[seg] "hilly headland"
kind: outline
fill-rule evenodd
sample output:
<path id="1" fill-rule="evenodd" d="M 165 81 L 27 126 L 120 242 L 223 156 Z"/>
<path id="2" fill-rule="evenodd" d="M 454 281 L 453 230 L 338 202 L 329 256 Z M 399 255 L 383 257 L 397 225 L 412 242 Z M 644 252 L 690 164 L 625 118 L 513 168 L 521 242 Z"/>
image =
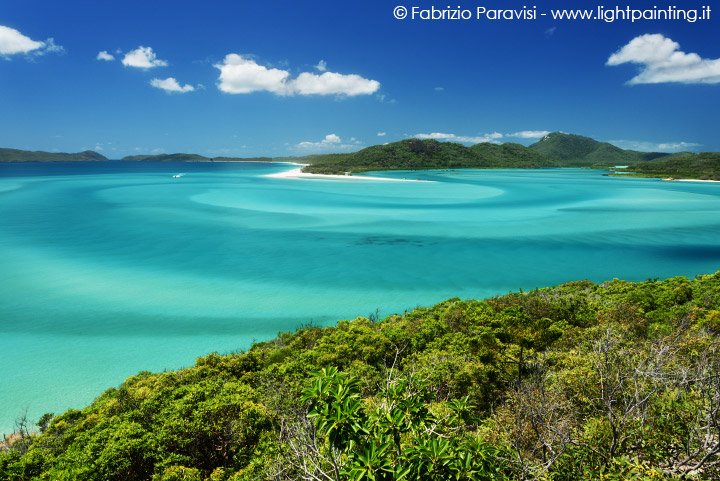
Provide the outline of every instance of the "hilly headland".
<path id="1" fill-rule="evenodd" d="M 185 153 L 124 156 L 120 161 L 231 162 L 292 162 L 304 164 L 303 172 L 318 174 L 349 174 L 369 171 L 472 168 L 477 169 L 574 167 L 610 169 L 615 173 L 632 176 L 713 180 L 720 180 L 720 153 L 713 152 L 693 153 L 689 152 L 669 153 L 626 150 L 608 143 L 577 135 L 554 132 L 528 147 L 515 143 L 480 143 L 470 146 L 431 139 L 422 140 L 413 138 L 381 145 L 371 146 L 356 152 L 308 155 L 297 157 L 254 157 L 250 158 L 212 157 Z M 73 154 L 23 151 L 14 149 L 0 149 L 0 162 L 108 161 L 106 157 L 96 152 L 88 151 Z"/>

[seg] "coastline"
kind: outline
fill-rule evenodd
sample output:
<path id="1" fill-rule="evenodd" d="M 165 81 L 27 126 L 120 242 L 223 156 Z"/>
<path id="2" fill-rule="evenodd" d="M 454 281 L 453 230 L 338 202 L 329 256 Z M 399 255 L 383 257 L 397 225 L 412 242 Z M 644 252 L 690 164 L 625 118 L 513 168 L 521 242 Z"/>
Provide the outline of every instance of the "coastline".
<path id="1" fill-rule="evenodd" d="M 325 179 L 332 180 L 337 179 L 352 180 L 398 181 L 425 182 L 434 182 L 418 179 L 403 179 L 383 177 L 377 177 L 329 174 L 317 174 L 302 172 L 302 168 L 310 164 L 303 164 L 286 162 L 287 164 L 299 166 L 299 167 L 286 171 L 264 175 L 264 177 L 277 178 L 300 179 L 314 179 L 321 180 Z"/>
<path id="2" fill-rule="evenodd" d="M 716 180 L 702 179 L 685 179 L 667 178 L 663 178 L 660 180 L 664 181 L 675 182 L 692 182 L 713 183 L 720 183 L 720 181 Z"/>

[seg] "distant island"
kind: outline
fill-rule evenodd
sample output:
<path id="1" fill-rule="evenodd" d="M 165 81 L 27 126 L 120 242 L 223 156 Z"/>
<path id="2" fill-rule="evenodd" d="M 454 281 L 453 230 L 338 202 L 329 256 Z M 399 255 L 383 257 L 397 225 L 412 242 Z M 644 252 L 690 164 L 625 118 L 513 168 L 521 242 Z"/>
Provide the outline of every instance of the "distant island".
<path id="1" fill-rule="evenodd" d="M 76 162 L 99 161 L 108 161 L 111 160 L 101 154 L 90 150 L 77 153 L 54 153 L 39 151 L 27 151 L 15 149 L 4 148 L 0 148 L 0 162 Z M 274 160 L 269 157 L 235 158 L 233 157 L 216 157 L 212 158 L 195 154 L 178 153 L 174 154 L 160 154 L 127 156 L 118 160 L 123 161 L 166 161 L 185 162 L 192 161 L 199 162 L 203 161 L 212 162 L 220 162 L 224 161 L 229 162 L 237 161 L 252 162 L 270 162 Z"/>
<path id="2" fill-rule="evenodd" d="M 107 161 L 108 159 L 99 153 L 92 151 L 86 151 L 78 153 L 52 153 L 40 151 L 27 151 L 15 149 L 4 148 L 0 148 L 0 162 L 57 162 L 80 161 Z"/>
<path id="3" fill-rule="evenodd" d="M 212 157 L 185 153 L 126 156 L 119 161 L 232 162 L 294 162 L 304 164 L 303 172 L 319 174 L 339 174 L 371 171 L 474 168 L 484 169 L 505 168 L 522 168 L 575 167 L 609 169 L 615 174 L 646 177 L 720 180 L 720 153 L 714 152 L 693 153 L 689 152 L 669 153 L 626 150 L 608 143 L 577 135 L 553 132 L 528 147 L 515 143 L 479 143 L 468 147 L 458 143 L 423 140 L 414 138 L 370 147 L 351 153 L 318 154 L 299 157 L 254 157 L 250 158 Z M 87 151 L 73 154 L 65 153 L 32 152 L 13 149 L 0 148 L 0 162 L 109 161 L 106 157 L 94 151 Z"/>
<path id="4" fill-rule="evenodd" d="M 171 161 L 178 162 L 272 162 L 273 158 L 267 157 L 237 158 L 231 157 L 217 157 L 211 158 L 195 154 L 176 153 L 178 154 L 141 155 L 127 156 L 119 160 L 124 161 L 150 161 L 159 162 L 157 161 L 167 162 Z"/>

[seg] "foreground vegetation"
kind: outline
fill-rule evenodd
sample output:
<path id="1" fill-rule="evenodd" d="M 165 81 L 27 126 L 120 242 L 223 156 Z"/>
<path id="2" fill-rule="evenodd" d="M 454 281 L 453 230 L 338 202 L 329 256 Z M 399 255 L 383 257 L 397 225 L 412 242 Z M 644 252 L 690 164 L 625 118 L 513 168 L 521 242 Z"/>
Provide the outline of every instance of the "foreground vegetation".
<path id="1" fill-rule="evenodd" d="M 720 467 L 720 272 L 690 280 L 683 277 L 638 283 L 615 280 L 598 285 L 585 280 L 528 292 L 519 292 L 480 301 L 455 299 L 380 320 L 371 315 L 324 328 L 309 326 L 253 346 L 247 352 L 201 357 L 192 368 L 156 374 L 144 372 L 105 392 L 90 406 L 55 416 L 48 414 L 38 422 L 39 433 L 31 433 L 25 420 L 18 422 L 19 433 L 0 455 L 0 480 L 91 480 L 315 480 L 606 479 L 718 479 Z"/>

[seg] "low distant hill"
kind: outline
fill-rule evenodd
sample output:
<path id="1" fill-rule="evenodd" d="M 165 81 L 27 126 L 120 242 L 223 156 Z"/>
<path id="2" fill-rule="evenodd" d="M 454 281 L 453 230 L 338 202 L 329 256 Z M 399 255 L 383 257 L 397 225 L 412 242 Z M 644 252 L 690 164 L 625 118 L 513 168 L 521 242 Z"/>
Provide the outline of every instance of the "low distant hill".
<path id="1" fill-rule="evenodd" d="M 200 155 L 194 154 L 177 153 L 177 154 L 144 155 L 125 156 L 119 160 L 126 161 L 210 161 L 211 159 Z"/>
<path id="2" fill-rule="evenodd" d="M 99 153 L 92 151 L 86 151 L 78 153 L 52 153 L 40 151 L 27 151 L 15 149 L 4 148 L 0 148 L 0 162 L 56 162 L 79 161 L 107 161 L 108 159 Z"/>
<path id="3" fill-rule="evenodd" d="M 681 156 L 669 156 L 666 158 L 651 162 L 642 162 L 632 166 L 632 171 L 645 176 L 656 177 L 689 178 L 711 180 L 716 180 L 720 181 L 720 153 L 714 152 L 703 152 Z"/>
<path id="4" fill-rule="evenodd" d="M 211 158 L 196 154 L 177 153 L 175 154 L 143 155 L 126 156 L 120 160 L 125 161 L 168 161 L 183 162 L 202 161 L 211 162 L 209 161 L 218 162 L 242 161 L 249 162 L 270 162 L 274 159 L 267 157 L 239 158 L 225 157 L 217 157 Z"/>
<path id="5" fill-rule="evenodd" d="M 454 168 L 530 168 L 553 167 L 558 165 L 545 156 L 518 144 L 498 144 L 483 143 L 468 147 L 461 144 L 434 140 L 409 139 L 387 144 L 372 146 L 354 153 L 338 154 L 312 155 L 297 159 L 298 162 L 311 164 L 303 170 L 314 173 L 331 174 L 377 170 L 449 169 Z"/>
<path id="6" fill-rule="evenodd" d="M 529 146 L 529 148 L 567 166 L 598 166 L 631 165 L 641 162 L 660 159 L 672 154 L 653 152 L 641 152 L 623 149 L 606 142 L 602 142 L 586 137 L 558 132 L 554 132 L 547 135 L 537 142 Z"/>

